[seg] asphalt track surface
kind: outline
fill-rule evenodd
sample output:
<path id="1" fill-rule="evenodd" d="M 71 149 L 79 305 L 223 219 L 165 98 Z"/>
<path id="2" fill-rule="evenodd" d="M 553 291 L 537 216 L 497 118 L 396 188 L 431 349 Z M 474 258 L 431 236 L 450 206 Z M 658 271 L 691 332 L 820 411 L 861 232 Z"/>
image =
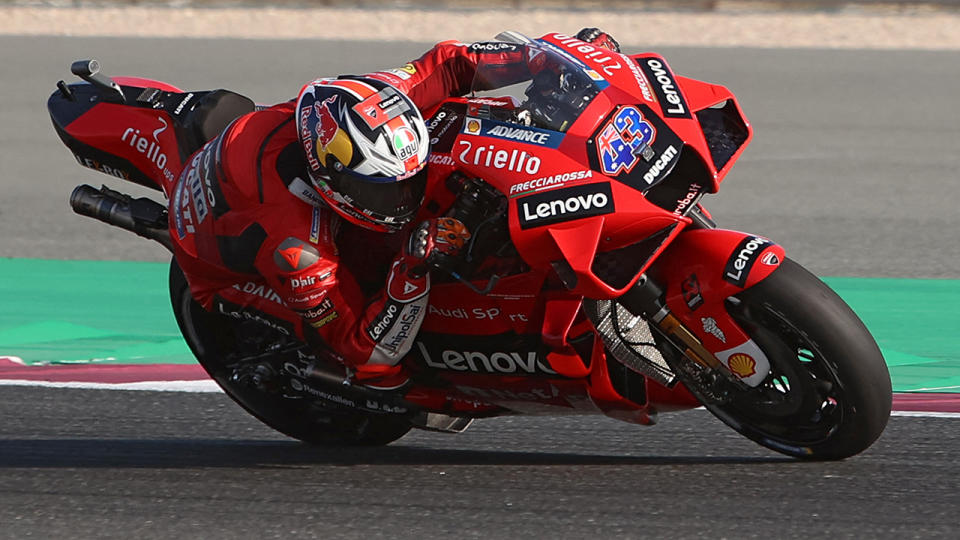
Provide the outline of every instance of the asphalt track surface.
<path id="1" fill-rule="evenodd" d="M 615 537 L 746 538 L 848 537 L 853 538 L 955 538 L 960 529 L 956 418 L 894 417 L 881 439 L 863 455 L 838 463 L 803 463 L 783 458 L 737 436 L 702 411 L 662 416 L 660 425 L 646 429 L 599 417 L 486 420 L 456 437 L 417 432 L 384 449 L 316 449 L 285 439 L 244 414 L 223 395 L 3 387 L 0 402 L 0 538 L 245 538 L 348 537 L 611 538 Z M 722 225 L 766 235 L 782 243 L 789 254 L 818 274 L 840 276 L 960 278 L 955 192 L 960 144 L 956 98 L 960 93 L 960 53 L 711 49 L 664 49 L 676 72 L 725 84 L 737 94 L 757 131 L 756 139 L 719 194 L 706 202 Z M 48 258 L 165 260 L 165 252 L 131 235 L 71 215 L 66 200 L 75 183 L 116 182 L 78 167 L 49 127 L 43 104 L 74 58 L 99 57 L 107 73 L 152 76 L 188 89 L 233 88 L 264 102 L 283 100 L 312 76 L 400 65 L 426 47 L 397 44 L 36 38 L 1 37 L 0 42 L 2 114 L 0 125 L 0 256 Z"/>
<path id="2" fill-rule="evenodd" d="M 839 463 L 803 463 L 779 456 L 737 436 L 702 410 L 663 416 L 662 424 L 647 429 L 603 418 L 516 418 L 479 421 L 464 434 L 450 435 L 416 432 L 383 449 L 320 449 L 284 439 L 245 415 L 222 394 L 191 394 L 6 387 L 0 394 L 0 521 L 4 538 L 259 538 L 824 538 L 955 538 L 958 525 L 957 419 L 894 417 L 881 439 L 867 453 Z"/>

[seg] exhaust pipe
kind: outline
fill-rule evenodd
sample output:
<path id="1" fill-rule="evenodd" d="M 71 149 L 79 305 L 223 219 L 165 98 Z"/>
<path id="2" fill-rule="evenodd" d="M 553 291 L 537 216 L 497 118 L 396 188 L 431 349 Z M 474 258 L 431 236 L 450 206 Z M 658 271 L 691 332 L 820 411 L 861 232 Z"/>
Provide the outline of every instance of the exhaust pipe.
<path id="1" fill-rule="evenodd" d="M 77 213 L 132 232 L 142 237 L 159 242 L 173 253 L 173 248 L 168 226 L 168 215 L 166 207 L 159 203 L 147 198 L 134 199 L 130 196 L 110 189 L 104 186 L 99 190 L 89 185 L 76 186 L 70 197 L 70 206 Z"/>

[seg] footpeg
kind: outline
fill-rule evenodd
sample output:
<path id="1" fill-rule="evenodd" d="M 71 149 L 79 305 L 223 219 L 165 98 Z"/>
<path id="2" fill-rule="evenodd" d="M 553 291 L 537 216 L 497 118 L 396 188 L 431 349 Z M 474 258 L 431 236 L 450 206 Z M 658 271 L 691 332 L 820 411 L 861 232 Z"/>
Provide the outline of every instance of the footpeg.
<path id="1" fill-rule="evenodd" d="M 428 412 L 419 414 L 410 419 L 410 423 L 416 428 L 429 431 L 448 433 L 459 433 L 465 431 L 474 420 L 471 418 L 458 417 L 435 413 Z"/>

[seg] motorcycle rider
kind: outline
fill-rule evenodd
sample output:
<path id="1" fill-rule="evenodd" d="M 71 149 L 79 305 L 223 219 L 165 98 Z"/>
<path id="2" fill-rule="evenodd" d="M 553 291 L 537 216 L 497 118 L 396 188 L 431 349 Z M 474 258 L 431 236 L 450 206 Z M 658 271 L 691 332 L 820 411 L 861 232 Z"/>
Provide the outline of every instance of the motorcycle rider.
<path id="1" fill-rule="evenodd" d="M 420 208 L 425 190 L 429 135 L 421 113 L 450 96 L 467 94 L 479 62 L 501 64 L 508 83 L 511 64 L 526 62 L 522 46 L 501 42 L 466 44 L 450 41 L 437 44 L 420 58 L 399 68 L 364 75 L 316 80 L 304 86 L 296 100 L 243 115 L 196 153 L 183 171 L 170 200 L 171 229 L 176 258 L 186 276 L 194 298 L 206 308 L 236 318 L 257 321 L 285 334 L 301 336 L 312 346 L 338 358 L 357 382 L 380 390 L 400 387 L 409 379 L 399 360 L 410 350 L 427 310 L 431 266 L 442 256 L 455 256 L 471 235 L 456 218 L 439 217 L 408 227 Z M 576 37 L 620 52 L 617 42 L 597 28 L 584 28 Z M 407 235 L 385 234 L 409 230 Z"/>

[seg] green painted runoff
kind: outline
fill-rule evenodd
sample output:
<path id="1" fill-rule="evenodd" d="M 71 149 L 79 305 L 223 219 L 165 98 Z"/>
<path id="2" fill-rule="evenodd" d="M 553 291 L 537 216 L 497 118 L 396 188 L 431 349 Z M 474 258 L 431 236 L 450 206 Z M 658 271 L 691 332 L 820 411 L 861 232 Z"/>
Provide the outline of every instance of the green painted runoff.
<path id="1" fill-rule="evenodd" d="M 0 356 L 16 356 L 31 364 L 52 363 L 195 363 L 180 335 L 170 307 L 167 285 L 168 264 L 158 263 L 110 261 L 66 261 L 0 258 Z M 960 340 L 957 336 L 960 320 L 960 280 L 929 280 L 861 278 L 824 278 L 858 313 L 877 340 L 888 363 L 895 391 L 960 392 Z"/>

